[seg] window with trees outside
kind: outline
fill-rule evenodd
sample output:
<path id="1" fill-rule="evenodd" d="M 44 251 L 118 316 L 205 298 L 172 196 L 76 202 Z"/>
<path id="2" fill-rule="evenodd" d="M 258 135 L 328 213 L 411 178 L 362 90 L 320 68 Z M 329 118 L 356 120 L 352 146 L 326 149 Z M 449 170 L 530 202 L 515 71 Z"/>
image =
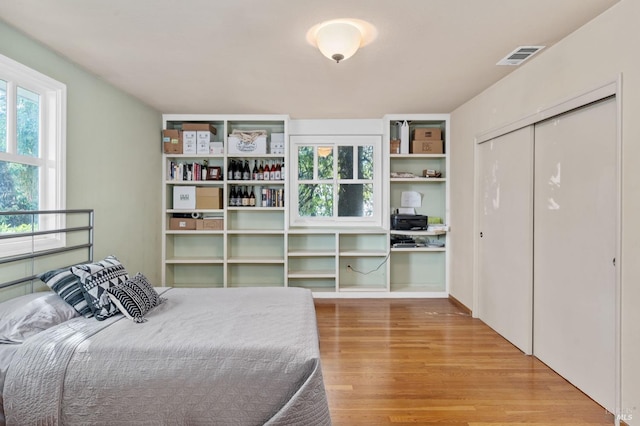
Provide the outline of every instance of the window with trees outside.
<path id="1" fill-rule="evenodd" d="M 381 186 L 382 164 L 380 155 L 381 136 L 292 136 L 291 141 L 292 178 L 290 182 L 292 186 L 291 219 L 292 226 L 380 226 L 382 222 L 381 207 L 382 190 Z"/>
<path id="2" fill-rule="evenodd" d="M 59 82 L 0 54 L 0 211 L 51 210 L 64 209 L 64 175 L 66 86 Z M 0 234 L 42 230 L 49 228 L 49 223 L 38 223 L 33 217 L 22 215 L 0 215 Z M 7 240 L 0 239 L 0 250 L 9 253 L 18 253 L 34 250 L 33 242 L 14 238 Z M 61 245 L 60 237 L 43 235 L 35 241 L 37 250 Z"/>

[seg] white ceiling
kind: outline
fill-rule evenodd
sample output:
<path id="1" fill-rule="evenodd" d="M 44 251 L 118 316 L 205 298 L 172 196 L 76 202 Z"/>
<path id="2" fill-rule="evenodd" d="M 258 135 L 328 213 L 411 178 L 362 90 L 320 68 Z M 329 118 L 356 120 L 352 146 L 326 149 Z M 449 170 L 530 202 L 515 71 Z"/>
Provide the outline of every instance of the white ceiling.
<path id="1" fill-rule="evenodd" d="M 612 0 L 101 0 L 0 0 L 0 19 L 164 113 L 285 113 L 294 118 L 377 118 L 389 113 L 426 113 L 449 112 L 514 70 L 514 67 L 497 67 L 496 62 L 520 45 L 552 45 L 619 1 Z M 324 57 L 304 39 L 308 29 L 319 22 L 336 18 L 355 18 L 368 21 L 378 29 L 378 38 L 347 60 L 337 65 Z M 544 50 L 530 61 L 546 54 Z"/>

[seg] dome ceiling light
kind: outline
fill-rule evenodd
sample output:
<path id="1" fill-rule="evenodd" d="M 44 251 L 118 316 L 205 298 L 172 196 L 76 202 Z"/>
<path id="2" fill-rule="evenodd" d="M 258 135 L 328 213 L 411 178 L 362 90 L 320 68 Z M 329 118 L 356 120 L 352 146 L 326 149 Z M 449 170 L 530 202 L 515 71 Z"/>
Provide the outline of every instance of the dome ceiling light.
<path id="1" fill-rule="evenodd" d="M 355 54 L 359 48 L 371 42 L 377 35 L 376 29 L 369 23 L 361 20 L 353 19 L 336 19 L 334 20 L 326 21 L 316 25 L 307 32 L 307 41 L 318 48 L 324 56 L 338 63 L 349 58 Z"/>

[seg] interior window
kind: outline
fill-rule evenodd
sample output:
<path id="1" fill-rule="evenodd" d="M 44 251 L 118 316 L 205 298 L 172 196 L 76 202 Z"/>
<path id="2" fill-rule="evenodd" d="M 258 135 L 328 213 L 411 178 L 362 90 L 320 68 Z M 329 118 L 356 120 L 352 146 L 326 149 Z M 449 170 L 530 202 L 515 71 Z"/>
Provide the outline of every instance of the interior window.
<path id="1" fill-rule="evenodd" d="M 292 225 L 319 226 L 353 226 L 355 221 L 364 226 L 378 226 L 381 222 L 381 180 L 380 137 L 372 136 L 294 137 L 292 145 L 295 161 L 293 188 L 295 211 L 292 215 Z"/>

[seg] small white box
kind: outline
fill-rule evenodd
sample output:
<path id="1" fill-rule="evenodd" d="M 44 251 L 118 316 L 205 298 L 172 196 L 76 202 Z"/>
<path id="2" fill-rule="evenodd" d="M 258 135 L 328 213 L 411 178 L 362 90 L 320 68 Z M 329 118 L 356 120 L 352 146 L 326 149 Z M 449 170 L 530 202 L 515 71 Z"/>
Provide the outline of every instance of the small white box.
<path id="1" fill-rule="evenodd" d="M 276 149 L 271 149 L 271 154 L 284 154 L 284 148 L 274 148 Z"/>
<path id="2" fill-rule="evenodd" d="M 272 133 L 271 136 L 271 142 L 280 142 L 284 143 L 284 133 Z"/>
<path id="3" fill-rule="evenodd" d="M 198 154 L 197 145 L 197 131 L 183 131 L 183 154 Z"/>
<path id="4" fill-rule="evenodd" d="M 223 154 L 224 150 L 224 146 L 223 142 L 210 142 L 209 145 L 209 154 Z"/>
<path id="5" fill-rule="evenodd" d="M 284 149 L 284 143 L 282 142 L 272 142 L 271 145 L 272 148 L 280 148 Z"/>
<path id="6" fill-rule="evenodd" d="M 267 138 L 266 136 L 259 136 L 252 141 L 244 141 L 238 137 L 234 135 L 228 135 L 228 153 L 245 154 L 266 154 Z"/>
<path id="7" fill-rule="evenodd" d="M 196 186 L 177 186 L 177 185 L 173 187 L 173 209 L 179 209 L 192 210 L 196 208 Z"/>
<path id="8" fill-rule="evenodd" d="M 212 132 L 208 131 L 203 131 L 199 130 L 201 131 L 197 131 L 197 138 L 198 142 L 202 141 L 207 143 L 215 141 L 214 140 L 215 136 Z"/>

